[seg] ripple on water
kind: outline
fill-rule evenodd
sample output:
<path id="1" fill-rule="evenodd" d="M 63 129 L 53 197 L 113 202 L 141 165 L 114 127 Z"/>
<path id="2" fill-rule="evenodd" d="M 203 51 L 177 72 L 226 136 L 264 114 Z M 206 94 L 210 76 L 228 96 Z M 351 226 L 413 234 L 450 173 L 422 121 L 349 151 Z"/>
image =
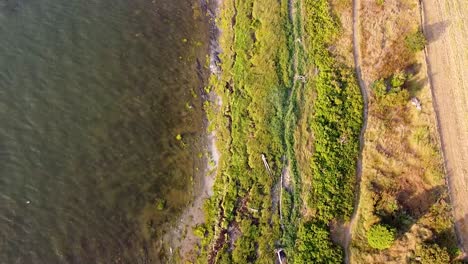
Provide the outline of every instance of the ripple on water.
<path id="1" fill-rule="evenodd" d="M 143 263 L 149 259 L 159 262 L 151 240 L 158 240 L 164 230 L 159 227 L 179 213 L 191 198 L 191 178 L 201 171 L 202 161 L 197 155 L 204 152 L 202 102 L 198 93 L 203 84 L 195 72 L 196 58 L 205 59 L 206 45 L 197 43 L 208 43 L 207 22 L 203 16 L 194 19 L 195 1 L 176 0 L 172 1 L 120 0 L 73 1 L 51 0 L 0 0 L 0 124 L 0 256 L 0 263 Z M 165 210 L 157 211 L 154 202 L 160 199 L 165 200 Z M 178 134 L 182 134 L 182 140 L 175 139 Z"/>

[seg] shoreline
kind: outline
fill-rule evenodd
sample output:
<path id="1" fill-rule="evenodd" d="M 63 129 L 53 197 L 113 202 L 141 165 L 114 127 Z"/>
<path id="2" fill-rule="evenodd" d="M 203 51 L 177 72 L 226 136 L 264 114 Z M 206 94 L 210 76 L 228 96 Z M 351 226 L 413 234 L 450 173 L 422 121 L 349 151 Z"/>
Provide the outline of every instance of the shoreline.
<path id="1" fill-rule="evenodd" d="M 169 245 L 169 251 L 172 261 L 174 258 L 179 258 L 182 260 L 195 260 L 196 257 L 195 246 L 200 240 L 193 232 L 193 230 L 196 226 L 204 223 L 205 221 L 203 206 L 205 200 L 212 196 L 213 192 L 213 187 L 216 174 L 216 170 L 219 158 L 219 153 L 215 145 L 216 141 L 216 137 L 214 132 L 213 132 L 206 135 L 206 144 L 208 157 L 205 157 L 205 167 L 193 187 L 193 201 L 185 208 L 180 216 L 173 223 L 174 225 L 169 232 L 164 235 L 163 240 Z M 200 186 L 200 190 L 196 188 Z"/>
<path id="2" fill-rule="evenodd" d="M 173 222 L 173 228 L 163 236 L 163 240 L 169 247 L 170 259 L 172 262 L 176 259 L 184 261 L 193 261 L 197 258 L 196 245 L 202 240 L 194 234 L 193 230 L 196 226 L 205 223 L 205 213 L 203 209 L 204 202 L 213 195 L 213 187 L 217 171 L 220 154 L 216 146 L 216 130 L 209 132 L 207 130 L 210 124 L 206 110 L 203 110 L 205 117 L 204 128 L 205 130 L 203 147 L 206 151 L 203 158 L 204 167 L 200 173 L 194 177 L 195 181 L 192 188 L 193 200 L 182 212 L 180 216 Z M 213 3 L 209 3 L 205 0 L 200 0 L 200 6 L 203 11 L 209 18 L 209 36 L 208 53 L 210 62 L 207 72 L 208 77 L 214 75 L 219 76 L 220 72 L 219 61 L 219 57 L 220 49 L 218 39 L 220 31 L 216 24 L 221 0 L 214 1 Z M 212 90 L 209 94 L 202 90 L 202 98 L 203 102 L 214 102 L 219 105 L 223 104 L 219 98 Z M 208 79 L 206 79 L 204 84 L 208 84 Z"/>

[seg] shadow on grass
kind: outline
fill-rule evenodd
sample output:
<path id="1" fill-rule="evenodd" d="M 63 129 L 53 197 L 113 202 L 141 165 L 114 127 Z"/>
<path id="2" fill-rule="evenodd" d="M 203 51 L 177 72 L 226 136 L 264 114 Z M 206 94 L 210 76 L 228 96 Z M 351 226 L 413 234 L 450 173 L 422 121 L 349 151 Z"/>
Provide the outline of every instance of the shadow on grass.
<path id="1" fill-rule="evenodd" d="M 400 205 L 400 209 L 390 214 L 380 214 L 383 223 L 396 228 L 397 230 L 397 237 L 401 237 L 410 230 L 413 225 L 422 217 L 429 212 L 430 208 L 436 203 L 443 193 L 445 189 L 444 185 L 440 185 L 416 195 L 413 194 L 413 192 L 408 190 L 402 191 L 397 195 L 398 204 Z"/>
<path id="2" fill-rule="evenodd" d="M 397 199 L 401 209 L 389 214 L 380 214 L 383 224 L 396 228 L 397 232 L 397 238 L 403 237 L 419 219 L 426 215 L 431 209 L 434 204 L 436 204 L 443 195 L 446 190 L 444 185 L 440 185 L 416 195 L 415 195 L 410 191 L 403 191 L 398 194 Z M 429 244 L 436 243 L 442 248 L 446 248 L 452 259 L 462 260 L 464 261 L 459 263 L 468 263 L 468 255 L 461 253 L 459 246 L 463 247 L 462 242 L 457 236 L 455 230 L 458 226 L 461 230 L 468 220 L 468 213 L 464 217 L 455 221 L 455 229 L 453 225 L 450 228 L 444 229 L 438 232 L 433 230 L 433 236 L 423 242 Z M 439 221 L 436 217 L 433 221 Z"/>
<path id="3" fill-rule="evenodd" d="M 405 69 L 405 72 L 412 75 L 412 77 L 408 79 L 405 85 L 411 97 L 416 96 L 416 93 L 420 91 L 424 86 L 428 84 L 428 79 L 427 77 L 421 78 L 418 75 L 419 71 L 420 72 L 423 65 L 420 63 L 415 63 Z"/>

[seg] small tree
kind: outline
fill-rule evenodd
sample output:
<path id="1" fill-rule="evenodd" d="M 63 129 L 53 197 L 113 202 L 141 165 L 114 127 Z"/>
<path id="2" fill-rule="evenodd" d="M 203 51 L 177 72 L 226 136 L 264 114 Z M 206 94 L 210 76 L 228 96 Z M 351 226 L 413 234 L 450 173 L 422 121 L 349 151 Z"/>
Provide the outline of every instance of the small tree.
<path id="1" fill-rule="evenodd" d="M 396 230 L 392 228 L 387 228 L 386 226 L 379 224 L 375 224 L 377 225 L 373 225 L 367 233 L 367 238 L 369 245 L 373 248 L 381 250 L 389 248 L 393 243 L 395 239 L 396 231 Z"/>
<path id="2" fill-rule="evenodd" d="M 405 38 L 406 45 L 410 51 L 415 52 L 425 49 L 424 48 L 427 43 L 427 41 L 422 31 L 421 30 L 417 30 L 417 31 L 410 34 Z"/>

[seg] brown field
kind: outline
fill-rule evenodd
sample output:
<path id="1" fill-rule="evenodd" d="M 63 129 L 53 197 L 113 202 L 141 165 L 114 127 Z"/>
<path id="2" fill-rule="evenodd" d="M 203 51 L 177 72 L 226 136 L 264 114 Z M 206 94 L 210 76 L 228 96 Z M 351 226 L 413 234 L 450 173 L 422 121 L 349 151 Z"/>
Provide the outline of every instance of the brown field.
<path id="1" fill-rule="evenodd" d="M 434 104 L 437 114 L 443 150 L 445 157 L 445 165 L 448 176 L 456 226 L 465 252 L 468 252 L 468 117 L 468 0 L 424 0 L 424 31 L 428 39 L 427 54 L 430 80 L 433 88 Z"/>

